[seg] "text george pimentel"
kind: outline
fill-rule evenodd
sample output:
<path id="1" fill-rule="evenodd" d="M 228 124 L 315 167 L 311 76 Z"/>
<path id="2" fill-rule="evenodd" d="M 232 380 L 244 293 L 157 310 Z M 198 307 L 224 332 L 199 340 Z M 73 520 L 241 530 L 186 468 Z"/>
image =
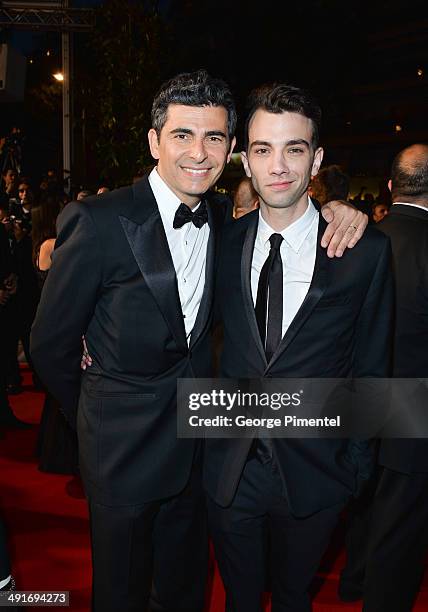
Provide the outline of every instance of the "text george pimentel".
<path id="1" fill-rule="evenodd" d="M 289 406 L 297 407 L 301 405 L 301 393 L 258 393 L 238 392 L 230 393 L 223 390 L 212 390 L 208 393 L 190 393 L 188 408 L 193 411 L 197 411 L 204 407 L 213 406 L 222 408 L 228 411 L 249 406 L 269 408 L 276 411 Z M 256 427 L 270 429 L 277 427 L 311 427 L 318 428 L 341 427 L 340 414 L 333 417 L 303 418 L 288 414 L 281 417 L 249 417 L 241 414 L 233 417 L 222 415 L 217 415 L 213 417 L 204 417 L 196 415 L 189 416 L 189 426 L 194 427 Z"/>
<path id="2" fill-rule="evenodd" d="M 188 418 L 190 426 L 195 427 L 231 427 L 235 426 L 242 427 L 259 427 L 268 429 L 272 429 L 276 427 L 340 427 L 340 415 L 333 417 L 311 418 L 300 418 L 293 415 L 285 415 L 281 418 L 255 417 L 247 417 L 243 415 L 238 415 L 235 417 L 217 416 L 210 418 L 206 418 L 194 415 Z"/>

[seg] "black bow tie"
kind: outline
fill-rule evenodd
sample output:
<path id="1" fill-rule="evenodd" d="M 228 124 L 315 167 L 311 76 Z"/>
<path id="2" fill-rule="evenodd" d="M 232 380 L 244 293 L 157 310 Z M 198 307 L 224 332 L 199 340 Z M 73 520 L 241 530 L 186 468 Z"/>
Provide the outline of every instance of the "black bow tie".
<path id="1" fill-rule="evenodd" d="M 201 228 L 208 220 L 208 216 L 206 203 L 202 202 L 197 210 L 193 213 L 188 206 L 183 203 L 181 203 L 176 212 L 173 223 L 173 228 L 176 229 L 181 228 L 185 223 L 192 222 L 197 228 Z"/>

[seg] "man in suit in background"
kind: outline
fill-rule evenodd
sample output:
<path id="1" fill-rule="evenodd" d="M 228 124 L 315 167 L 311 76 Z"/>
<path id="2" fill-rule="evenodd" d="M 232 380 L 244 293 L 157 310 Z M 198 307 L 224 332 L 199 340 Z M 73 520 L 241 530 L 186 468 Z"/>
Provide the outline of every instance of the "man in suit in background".
<path id="1" fill-rule="evenodd" d="M 428 441 L 424 439 L 385 439 L 381 441 L 379 456 L 380 474 L 374 495 L 361 514 L 353 517 L 354 522 L 349 533 L 348 562 L 341 576 L 339 595 L 346 601 L 364 599 L 364 612 L 410 612 L 423 575 L 425 558 L 428 548 Z M 393 356 L 393 376 L 397 378 L 427 378 L 428 372 L 428 144 L 416 144 L 401 151 L 393 161 L 389 186 L 393 203 L 389 215 L 376 226 L 391 240 L 395 278 L 396 308 Z M 383 313 L 378 313 L 378 319 L 383 318 Z"/>
<path id="2" fill-rule="evenodd" d="M 343 258 L 329 259 L 319 243 L 326 224 L 308 197 L 309 181 L 319 168 L 324 154 L 317 141 L 321 112 L 317 104 L 303 90 L 285 85 L 260 87 L 251 97 L 246 125 L 246 150 L 242 153 L 245 169 L 259 195 L 260 210 L 248 214 L 224 229 L 221 241 L 216 290 L 219 317 L 224 327 L 224 344 L 220 376 L 224 378 L 306 378 L 383 377 L 388 374 L 392 297 L 389 241 L 377 231 L 368 229 L 354 250 L 346 251 Z M 230 612 L 260 612 L 265 580 L 266 532 L 270 531 L 271 552 L 272 612 L 308 612 L 311 608 L 308 590 L 339 514 L 345 503 L 370 474 L 373 458 L 369 442 L 338 439 L 255 439 L 206 439 L 204 480 L 208 495 L 209 521 Z"/>
<path id="3" fill-rule="evenodd" d="M 204 505 L 200 479 L 200 446 L 192 440 L 176 438 L 176 378 L 206 377 L 212 374 L 209 330 L 212 302 L 216 234 L 227 215 L 225 204 L 207 192 L 218 180 L 233 150 L 236 113 L 229 87 L 202 71 L 179 75 L 162 86 L 152 105 L 152 128 L 148 134 L 151 153 L 158 163 L 152 173 L 130 186 L 68 205 L 59 218 L 59 230 L 51 267 L 33 328 L 32 351 L 35 365 L 44 383 L 60 402 L 71 424 L 77 423 L 81 471 L 89 503 L 93 562 L 93 609 L 97 612 L 140 612 L 146 608 L 151 585 L 152 566 L 156 609 L 178 612 L 202 612 L 207 565 L 207 541 Z M 367 222 L 359 212 L 340 204 L 325 238 L 330 255 L 356 243 Z M 81 377 L 80 364 L 83 333 L 93 363 Z"/>

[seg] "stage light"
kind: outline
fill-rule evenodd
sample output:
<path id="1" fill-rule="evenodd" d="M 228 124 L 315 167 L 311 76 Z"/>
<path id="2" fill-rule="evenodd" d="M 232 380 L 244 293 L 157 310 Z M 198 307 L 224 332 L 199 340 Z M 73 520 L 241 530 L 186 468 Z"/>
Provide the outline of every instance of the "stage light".
<path id="1" fill-rule="evenodd" d="M 53 74 L 53 76 L 57 81 L 62 82 L 64 81 L 64 77 L 63 73 L 59 72 Z"/>

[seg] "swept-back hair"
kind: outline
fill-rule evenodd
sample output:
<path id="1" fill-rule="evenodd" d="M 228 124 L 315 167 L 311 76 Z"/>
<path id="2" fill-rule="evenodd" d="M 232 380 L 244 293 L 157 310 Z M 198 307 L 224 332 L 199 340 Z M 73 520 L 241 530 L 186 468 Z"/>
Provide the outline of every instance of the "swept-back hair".
<path id="1" fill-rule="evenodd" d="M 260 86 L 252 91 L 248 97 L 247 106 L 247 112 L 244 130 L 244 143 L 246 151 L 248 147 L 248 131 L 250 122 L 257 110 L 261 109 L 270 113 L 279 114 L 286 112 L 298 113 L 310 119 L 312 123 L 312 146 L 314 150 L 318 147 L 322 113 L 318 104 L 312 96 L 303 89 L 290 85 L 274 83 Z"/>
<path id="2" fill-rule="evenodd" d="M 152 126 L 155 130 L 159 139 L 162 128 L 166 124 L 168 105 L 173 104 L 198 107 L 208 106 L 222 107 L 226 109 L 228 117 L 228 135 L 230 140 L 234 136 L 236 127 L 237 117 L 235 103 L 230 88 L 223 80 L 212 77 L 203 69 L 190 73 L 182 73 L 164 83 L 154 98 L 151 114 Z"/>

